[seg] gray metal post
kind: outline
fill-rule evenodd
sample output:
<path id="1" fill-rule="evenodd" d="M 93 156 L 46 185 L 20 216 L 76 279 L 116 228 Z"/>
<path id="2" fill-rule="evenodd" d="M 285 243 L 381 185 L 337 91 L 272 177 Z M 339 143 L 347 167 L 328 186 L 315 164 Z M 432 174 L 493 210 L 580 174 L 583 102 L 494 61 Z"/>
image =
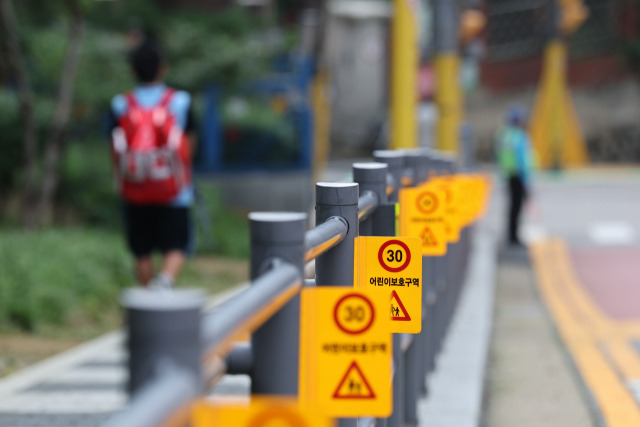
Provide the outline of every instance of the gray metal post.
<path id="1" fill-rule="evenodd" d="M 393 205 L 387 206 L 387 194 L 386 190 L 387 184 L 388 166 L 384 163 L 372 163 L 353 163 L 353 180 L 359 184 L 361 195 L 368 191 L 374 193 L 378 200 L 378 207 L 370 218 L 360 223 L 360 227 L 359 234 L 365 236 L 393 236 L 395 233 L 395 209 Z M 379 427 L 387 425 L 383 419 L 380 419 L 376 422 Z M 402 401 L 394 399 L 394 411 L 397 406 L 396 403 Z M 396 381 L 397 376 L 394 376 L 394 384 Z"/>
<path id="2" fill-rule="evenodd" d="M 193 373 L 194 378 L 201 379 L 201 345 L 200 341 L 201 309 L 204 304 L 204 296 L 200 291 L 191 289 L 177 289 L 171 292 L 161 292 L 140 288 L 131 288 L 123 293 L 122 301 L 127 311 L 127 320 L 129 359 L 129 375 L 128 392 L 133 396 L 147 383 L 162 373 L 163 366 L 173 364 Z"/>
<path id="3" fill-rule="evenodd" d="M 419 341 L 419 390 L 422 394 L 426 395 L 428 391 L 426 378 L 432 368 L 435 357 L 435 352 L 437 337 L 437 315 L 436 306 L 438 299 L 436 287 L 435 268 L 436 261 L 439 257 L 426 256 L 422 258 L 423 280 L 423 329 Z M 427 179 L 431 177 L 436 171 L 436 153 L 434 150 L 422 148 L 421 152 L 426 159 L 426 171 Z"/>
<path id="4" fill-rule="evenodd" d="M 407 151 L 405 157 L 406 166 L 414 171 L 416 181 L 415 179 L 414 186 L 420 185 L 428 180 L 429 176 L 429 169 L 430 163 L 428 158 L 425 154 L 421 149 L 416 149 Z"/>
<path id="5" fill-rule="evenodd" d="M 348 227 L 347 235 L 342 242 L 316 258 L 316 286 L 353 286 L 354 266 L 354 239 L 359 235 L 358 214 L 359 187 L 357 183 L 321 182 L 316 184 L 316 224 L 321 224 L 330 217 L 337 216 L 346 220 Z"/>
<path id="6" fill-rule="evenodd" d="M 419 350 L 419 334 L 414 336 L 412 341 L 404 354 L 405 362 L 404 391 L 404 422 L 410 425 L 418 425 L 417 404 L 419 389 L 419 375 L 420 371 L 419 364 L 419 358 L 420 354 Z"/>
<path id="7" fill-rule="evenodd" d="M 393 203 L 397 203 L 399 190 L 402 186 L 401 182 L 405 166 L 405 156 L 402 151 L 382 150 L 374 151 L 374 158 L 375 162 L 388 164 L 388 171 L 392 178 L 392 184 L 395 190 L 390 194 L 388 196 L 388 200 Z"/>
<path id="8" fill-rule="evenodd" d="M 461 166 L 463 170 L 470 170 L 473 168 L 475 160 L 475 146 L 474 133 L 473 126 L 468 122 L 464 122 L 461 127 L 460 136 L 460 160 Z"/>
<path id="9" fill-rule="evenodd" d="M 252 394 L 265 394 L 298 395 L 298 368 L 300 307 L 299 296 L 296 295 L 252 335 L 251 341 L 253 354 L 253 363 L 251 389 Z M 251 278 L 255 279 L 283 260 L 298 268 L 302 278 L 304 265 L 304 238 L 307 225 L 307 215 L 303 213 L 262 212 L 249 214 L 251 238 Z"/>
<path id="10" fill-rule="evenodd" d="M 354 163 L 352 167 L 354 182 L 359 183 L 359 191 L 360 197 L 367 192 L 371 192 L 376 196 L 379 207 L 387 203 L 387 195 L 386 191 L 388 166 L 383 163 L 369 162 L 371 163 Z M 374 217 L 369 217 L 359 224 L 359 235 L 368 236 L 373 235 L 373 227 Z"/>
<path id="11" fill-rule="evenodd" d="M 386 421 L 386 427 L 402 427 L 404 420 L 404 359 L 401 346 L 402 334 L 393 333 L 393 364 L 394 368 L 393 385 L 393 413 Z M 374 214 L 373 231 L 374 236 L 395 236 L 395 204 L 386 204 L 379 207 Z M 384 425 L 381 421 L 378 425 Z"/>
<path id="12" fill-rule="evenodd" d="M 348 229 L 346 237 L 337 245 L 316 258 L 316 286 L 353 286 L 354 272 L 354 239 L 358 236 L 359 230 L 358 210 L 359 188 L 358 183 L 321 182 L 316 184 L 316 224 L 321 224 L 329 218 L 337 216 L 347 221 Z M 342 418 L 338 420 L 338 427 L 357 427 L 357 418 Z"/>

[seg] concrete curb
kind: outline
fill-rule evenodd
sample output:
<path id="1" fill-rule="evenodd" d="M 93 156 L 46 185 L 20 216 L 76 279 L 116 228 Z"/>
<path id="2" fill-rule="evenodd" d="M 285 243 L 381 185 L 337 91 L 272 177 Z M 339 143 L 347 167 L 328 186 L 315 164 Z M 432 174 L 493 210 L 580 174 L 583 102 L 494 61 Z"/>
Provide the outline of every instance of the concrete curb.
<path id="1" fill-rule="evenodd" d="M 421 399 L 418 405 L 420 426 L 429 427 L 478 427 L 481 422 L 485 374 L 491 338 L 496 270 L 497 238 L 490 229 L 479 224 L 473 235 L 472 254 L 460 302 L 458 307 L 438 361 L 438 368 L 429 379 L 429 396 L 425 399 Z"/>

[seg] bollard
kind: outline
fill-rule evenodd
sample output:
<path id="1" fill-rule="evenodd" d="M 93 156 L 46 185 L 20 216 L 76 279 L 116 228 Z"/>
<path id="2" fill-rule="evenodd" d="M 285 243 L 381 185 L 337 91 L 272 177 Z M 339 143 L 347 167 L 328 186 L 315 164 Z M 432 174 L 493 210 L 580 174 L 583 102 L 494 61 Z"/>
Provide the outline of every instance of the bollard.
<path id="1" fill-rule="evenodd" d="M 374 151 L 374 158 L 375 162 L 387 164 L 388 168 L 388 172 L 392 179 L 393 191 L 388 196 L 388 200 L 393 203 L 397 203 L 400 188 L 402 188 L 402 177 L 404 173 L 405 165 L 405 155 L 403 151 L 383 150 Z"/>
<path id="2" fill-rule="evenodd" d="M 423 395 L 428 394 L 427 381 L 427 377 L 433 368 L 433 360 L 435 360 L 437 344 L 437 320 L 438 298 L 436 285 L 435 264 L 440 257 L 434 257 L 426 256 L 422 258 L 423 278 L 423 331 L 419 339 L 419 392 Z M 426 159 L 426 172 L 427 180 L 437 173 L 437 164 L 436 159 L 437 155 L 434 150 L 424 148 L 419 150 Z"/>
<path id="3" fill-rule="evenodd" d="M 376 197 L 378 202 L 377 205 L 378 208 L 387 203 L 387 195 L 386 191 L 388 166 L 382 163 L 369 162 L 371 163 L 354 163 L 352 167 L 354 182 L 358 183 L 359 187 L 359 197 L 368 192 L 372 192 Z M 373 226 L 376 210 L 372 216 L 359 223 L 359 235 L 368 236 L 373 235 Z"/>
<path id="4" fill-rule="evenodd" d="M 122 301 L 126 309 L 127 319 L 129 362 L 128 360 L 129 375 L 128 390 L 131 396 L 135 395 L 145 384 L 161 375 L 164 367 L 177 366 L 192 374 L 197 385 L 201 383 L 200 313 L 204 303 L 204 296 L 200 291 L 193 289 L 179 289 L 169 292 L 161 292 L 144 288 L 132 288 L 124 291 Z M 202 390 L 195 390 L 196 394 Z"/>
<path id="5" fill-rule="evenodd" d="M 378 206 L 372 217 L 361 223 L 359 233 L 363 236 L 391 236 L 395 235 L 395 205 L 387 203 L 387 177 L 389 168 L 387 164 L 374 162 L 370 163 L 353 163 L 353 178 L 359 185 L 361 196 L 366 191 L 372 191 L 378 198 Z M 402 401 L 400 393 L 401 387 L 401 378 L 398 374 L 398 365 L 397 360 L 400 360 L 399 339 L 399 334 L 393 334 L 393 361 L 395 372 L 393 379 L 393 402 L 394 412 L 386 425 L 389 427 L 399 426 L 399 423 L 393 424 L 393 416 L 396 415 L 397 420 L 401 420 L 397 415 L 397 408 L 403 406 L 397 403 Z M 378 426 L 384 425 L 385 420 L 379 418 L 376 422 Z"/>
<path id="6" fill-rule="evenodd" d="M 273 316 L 254 332 L 251 338 L 251 346 L 254 357 L 251 373 L 251 394 L 298 395 L 299 320 L 300 316 L 300 300 L 297 294 Z M 251 239 L 250 275 L 253 280 L 284 260 L 299 269 L 301 278 L 303 277 L 304 259 L 304 238 L 307 225 L 307 215 L 303 213 L 273 212 L 254 212 L 249 215 Z"/>
<path id="7" fill-rule="evenodd" d="M 429 160 L 421 149 L 411 150 L 405 151 L 405 160 L 407 168 L 413 170 L 415 179 L 413 185 L 417 186 L 427 181 L 429 177 Z"/>
<path id="8" fill-rule="evenodd" d="M 474 150 L 475 152 L 474 130 L 472 125 L 468 122 L 464 122 L 461 126 L 460 131 L 460 158 L 461 168 L 464 170 L 471 170 L 474 166 L 475 155 Z"/>
<path id="9" fill-rule="evenodd" d="M 320 182 L 316 184 L 316 224 L 321 224 L 329 218 L 335 216 L 343 218 L 347 223 L 348 229 L 347 234 L 343 241 L 323 254 L 319 255 L 316 261 L 316 286 L 353 286 L 354 272 L 354 240 L 358 235 L 359 231 L 358 216 L 359 185 L 356 183 Z"/>
<path id="10" fill-rule="evenodd" d="M 353 287 L 354 271 L 354 239 L 358 236 L 359 230 L 358 210 L 359 188 L 357 183 L 320 182 L 316 184 L 316 224 L 321 224 L 329 218 L 336 216 L 346 220 L 348 227 L 347 235 L 342 242 L 316 258 L 316 286 L 342 286 Z M 338 427 L 357 427 L 357 418 L 343 418 L 338 420 Z"/>
<path id="11" fill-rule="evenodd" d="M 404 405 L 404 421 L 409 424 L 417 424 L 417 401 L 420 391 L 426 388 L 426 377 L 428 353 L 427 349 L 430 338 L 429 330 L 432 324 L 432 314 L 427 305 L 430 287 L 434 285 L 424 278 L 429 276 L 428 269 L 430 265 L 426 257 L 422 257 L 423 271 L 423 304 L 422 331 L 414 337 L 405 354 L 405 379 L 404 390 L 405 394 Z M 428 180 L 430 169 L 430 160 L 422 149 L 406 151 L 406 165 L 413 170 L 416 178 L 414 186 L 420 185 Z"/>

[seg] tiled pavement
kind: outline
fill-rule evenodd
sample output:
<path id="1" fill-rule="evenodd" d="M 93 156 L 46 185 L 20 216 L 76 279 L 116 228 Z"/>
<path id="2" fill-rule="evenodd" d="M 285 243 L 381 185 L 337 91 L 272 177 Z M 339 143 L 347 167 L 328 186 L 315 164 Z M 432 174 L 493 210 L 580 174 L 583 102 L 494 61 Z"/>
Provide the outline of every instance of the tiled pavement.
<path id="1" fill-rule="evenodd" d="M 127 377 L 124 341 L 124 333 L 116 331 L 84 344 L 69 351 L 53 357 L 0 380 L 0 427 L 95 427 L 100 425 L 114 413 L 124 407 L 127 401 L 126 386 Z M 237 394 L 246 394 L 250 384 L 247 376 L 227 376 L 214 388 L 214 393 L 230 395 Z M 210 305 L 214 306 L 221 303 L 232 295 L 238 289 L 216 296 Z"/>

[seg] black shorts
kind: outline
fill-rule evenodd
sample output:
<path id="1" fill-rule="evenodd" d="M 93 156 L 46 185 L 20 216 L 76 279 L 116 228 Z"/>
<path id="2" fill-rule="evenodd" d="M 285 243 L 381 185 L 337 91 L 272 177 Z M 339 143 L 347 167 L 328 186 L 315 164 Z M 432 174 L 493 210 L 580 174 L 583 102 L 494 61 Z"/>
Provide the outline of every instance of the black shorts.
<path id="1" fill-rule="evenodd" d="M 158 205 L 137 205 L 125 203 L 123 207 L 127 242 L 132 253 L 137 257 L 147 256 L 156 251 L 163 253 L 174 250 L 179 250 L 189 254 L 192 238 L 189 208 Z"/>

